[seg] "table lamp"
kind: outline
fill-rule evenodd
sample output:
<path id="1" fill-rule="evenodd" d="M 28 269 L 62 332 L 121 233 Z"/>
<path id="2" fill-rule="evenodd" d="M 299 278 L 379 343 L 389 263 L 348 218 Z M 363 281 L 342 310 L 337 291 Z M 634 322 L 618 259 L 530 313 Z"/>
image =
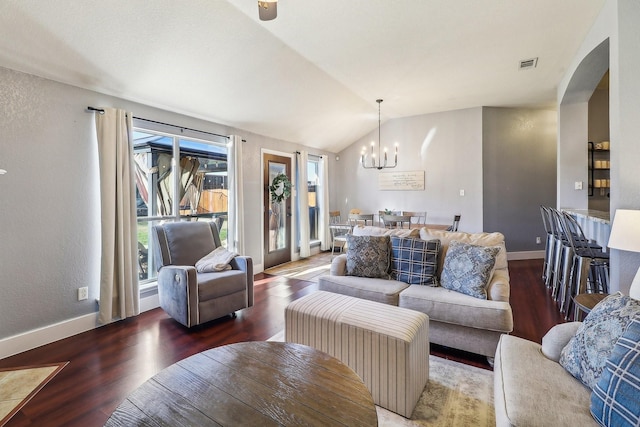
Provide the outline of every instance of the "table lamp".
<path id="1" fill-rule="evenodd" d="M 640 252 L 640 210 L 632 210 L 618 209 L 615 214 L 608 244 L 609 248 L 633 252 Z M 628 295 L 635 299 L 640 299 L 640 267 L 634 278 Z"/>

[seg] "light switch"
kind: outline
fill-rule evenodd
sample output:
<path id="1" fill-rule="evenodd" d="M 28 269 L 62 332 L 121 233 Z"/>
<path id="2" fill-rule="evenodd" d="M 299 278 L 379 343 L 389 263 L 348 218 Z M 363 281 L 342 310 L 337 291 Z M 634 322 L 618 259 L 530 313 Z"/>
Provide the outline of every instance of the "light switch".
<path id="1" fill-rule="evenodd" d="M 464 189 L 460 189 L 459 191 L 459 195 L 461 196 L 465 196 L 465 191 Z"/>
<path id="2" fill-rule="evenodd" d="M 575 190 L 581 190 L 583 189 L 583 185 L 582 181 L 576 181 L 575 184 Z"/>

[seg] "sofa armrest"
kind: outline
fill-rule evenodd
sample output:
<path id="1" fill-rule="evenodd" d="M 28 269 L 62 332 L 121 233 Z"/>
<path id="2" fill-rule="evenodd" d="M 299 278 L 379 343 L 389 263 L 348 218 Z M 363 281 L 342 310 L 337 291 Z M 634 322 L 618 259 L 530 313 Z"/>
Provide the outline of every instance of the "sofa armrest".
<path id="1" fill-rule="evenodd" d="M 235 270 L 240 270 L 245 272 L 247 276 L 247 306 L 249 307 L 253 306 L 254 302 L 254 292 L 253 290 L 254 282 L 253 265 L 252 258 L 248 256 L 236 256 L 230 263 L 231 267 Z"/>
<path id="2" fill-rule="evenodd" d="M 335 257 L 332 261 L 330 269 L 330 275 L 335 276 L 345 276 L 347 271 L 346 267 L 347 255 L 345 254 L 340 254 L 339 256 Z"/>
<path id="3" fill-rule="evenodd" d="M 184 325 L 190 327 L 199 323 L 197 309 L 190 310 L 189 307 L 197 307 L 198 302 L 197 281 L 197 273 L 194 266 L 183 266 L 169 265 L 160 268 L 157 279 L 158 287 L 158 294 L 161 307 L 173 318 Z"/>
<path id="4" fill-rule="evenodd" d="M 510 287 L 508 269 L 496 269 L 493 274 L 487 288 L 487 297 L 489 300 L 498 301 L 509 302 L 510 294 Z"/>
<path id="5" fill-rule="evenodd" d="M 548 331 L 542 339 L 542 346 L 541 350 L 544 356 L 551 360 L 558 362 L 563 348 L 567 345 L 570 340 L 576 333 L 582 322 L 569 322 L 556 325 Z"/>

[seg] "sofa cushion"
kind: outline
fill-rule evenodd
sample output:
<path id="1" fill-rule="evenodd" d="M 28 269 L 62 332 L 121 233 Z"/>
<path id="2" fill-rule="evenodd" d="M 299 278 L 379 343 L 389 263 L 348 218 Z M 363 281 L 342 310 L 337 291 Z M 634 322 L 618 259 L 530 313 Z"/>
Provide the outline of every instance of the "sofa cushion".
<path id="1" fill-rule="evenodd" d="M 399 293 L 410 286 L 406 283 L 398 281 L 375 278 L 365 278 L 350 276 L 342 276 L 328 275 L 319 277 L 318 288 L 320 290 L 341 294 L 392 305 L 399 306 Z"/>
<path id="2" fill-rule="evenodd" d="M 441 274 L 445 258 L 451 241 L 458 241 L 471 244 L 483 246 L 497 246 L 500 250 L 496 258 L 495 270 L 508 268 L 506 248 L 504 242 L 504 235 L 498 232 L 488 233 L 478 233 L 452 232 L 441 230 L 431 229 L 424 227 L 419 232 L 421 239 L 426 240 L 439 239 L 441 242 L 441 253 L 439 259 L 439 273 Z"/>
<path id="3" fill-rule="evenodd" d="M 454 324 L 466 327 L 509 333 L 513 330 L 513 316 L 509 302 L 483 300 L 440 287 L 435 287 L 411 285 L 400 293 L 399 306 L 422 312 L 428 315 L 431 321 Z"/>
<path id="4" fill-rule="evenodd" d="M 445 259 L 441 276 L 441 285 L 445 288 L 466 294 L 481 299 L 487 299 L 487 286 L 492 275 L 497 255 L 499 248 L 492 246 L 488 247 L 469 244 L 456 241 L 451 241 Z"/>
<path id="5" fill-rule="evenodd" d="M 562 351 L 559 363 L 570 373 L 590 388 L 593 389 L 596 385 L 615 344 L 633 317 L 640 314 L 640 302 L 622 294 L 618 293 L 609 296 L 596 305 L 583 321 L 576 334 Z"/>
<path id="6" fill-rule="evenodd" d="M 436 239 L 429 241 L 425 241 L 418 238 L 403 238 L 395 236 L 391 238 L 392 249 L 391 266 L 391 275 L 393 279 L 410 284 L 433 286 L 438 286 L 437 273 L 437 259 L 440 246 L 440 241 Z"/>
<path id="7" fill-rule="evenodd" d="M 582 322 L 569 322 L 555 325 L 546 333 L 542 339 L 542 352 L 544 356 L 556 362 L 558 362 L 560 358 L 562 350 L 576 333 Z"/>
<path id="8" fill-rule="evenodd" d="M 510 335 L 502 335 L 495 354 L 494 377 L 494 400 L 497 426 L 578 426 L 582 427 L 597 426 L 589 411 L 590 390 L 570 375 L 557 363 L 543 356 L 540 344 Z"/>
<path id="9" fill-rule="evenodd" d="M 604 426 L 640 426 L 640 316 L 632 320 L 623 334 L 617 341 L 607 362 L 601 377 L 592 393 L 590 410 L 595 419 Z"/>
<path id="10" fill-rule="evenodd" d="M 347 237 L 347 276 L 353 276 L 375 278 L 390 278 L 388 273 L 390 261 L 390 241 L 388 236 L 356 236 L 349 234 Z"/>

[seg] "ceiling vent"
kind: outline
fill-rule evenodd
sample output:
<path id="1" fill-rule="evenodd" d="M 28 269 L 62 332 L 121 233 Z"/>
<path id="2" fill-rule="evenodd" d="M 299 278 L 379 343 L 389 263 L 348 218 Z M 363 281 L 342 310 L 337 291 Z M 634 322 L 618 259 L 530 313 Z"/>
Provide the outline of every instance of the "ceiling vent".
<path id="1" fill-rule="evenodd" d="M 531 59 L 521 60 L 519 63 L 519 70 L 526 70 L 531 69 L 536 67 L 537 65 L 538 58 L 533 58 Z"/>

